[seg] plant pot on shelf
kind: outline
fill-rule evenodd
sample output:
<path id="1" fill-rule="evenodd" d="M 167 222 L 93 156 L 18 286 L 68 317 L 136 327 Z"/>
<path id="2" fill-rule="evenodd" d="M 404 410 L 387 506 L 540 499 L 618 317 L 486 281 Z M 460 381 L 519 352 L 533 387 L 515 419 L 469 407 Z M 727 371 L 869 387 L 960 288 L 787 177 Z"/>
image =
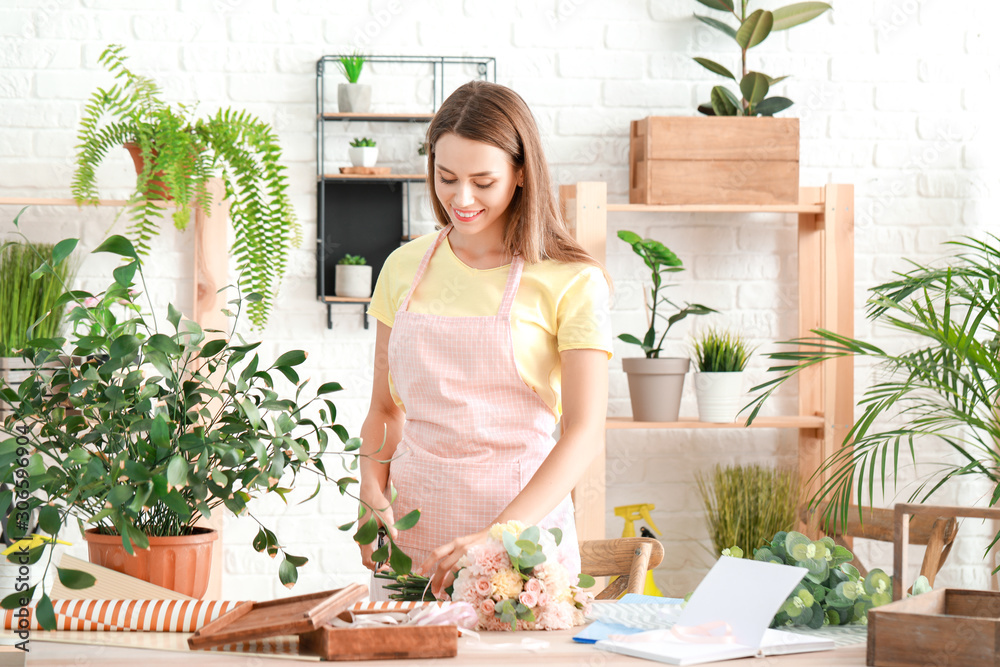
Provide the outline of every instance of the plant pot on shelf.
<path id="1" fill-rule="evenodd" d="M 151 176 L 149 183 L 149 200 L 172 200 L 169 188 L 159 179 L 163 172 L 157 172 Z M 138 144 L 132 142 L 128 142 L 123 145 L 132 157 L 137 175 L 142 173 L 144 166 L 144 161 L 141 150 Z"/>
<path id="2" fill-rule="evenodd" d="M 730 423 L 734 422 L 741 406 L 741 398 L 743 394 L 743 372 L 700 372 L 695 374 L 694 380 L 700 421 L 711 423 Z"/>
<path id="3" fill-rule="evenodd" d="M 125 551 L 121 536 L 100 534 L 92 527 L 84 532 L 84 537 L 88 544 L 89 559 L 93 563 L 186 595 L 201 599 L 207 590 L 211 568 L 213 546 L 218 537 L 218 532 L 207 528 L 195 528 L 194 534 L 183 536 L 149 536 L 149 550 L 135 548 L 132 556 Z"/>
<path id="4" fill-rule="evenodd" d="M 356 298 L 370 298 L 372 291 L 372 267 L 368 265 L 360 265 L 338 264 L 335 268 L 335 295 L 339 297 Z"/>
<path id="5" fill-rule="evenodd" d="M 678 420 L 679 410 L 685 377 L 690 365 L 690 359 L 677 357 L 653 358 L 636 357 L 622 359 L 623 369 L 627 374 L 634 421 L 655 422 L 674 422 Z"/>
<path id="6" fill-rule="evenodd" d="M 631 122 L 629 198 L 633 204 L 723 204 L 746 205 L 796 204 L 799 197 L 799 120 L 795 118 L 751 117 L 651 117 Z"/>
<path id="7" fill-rule="evenodd" d="M 371 104 L 371 88 L 368 84 L 346 83 L 338 84 L 338 108 L 341 113 L 366 113 L 370 110 Z"/>
<path id="8" fill-rule="evenodd" d="M 372 167 L 376 164 L 378 153 L 378 148 L 364 146 L 360 147 L 352 146 L 348 148 L 349 158 L 353 166 L 358 167 Z"/>

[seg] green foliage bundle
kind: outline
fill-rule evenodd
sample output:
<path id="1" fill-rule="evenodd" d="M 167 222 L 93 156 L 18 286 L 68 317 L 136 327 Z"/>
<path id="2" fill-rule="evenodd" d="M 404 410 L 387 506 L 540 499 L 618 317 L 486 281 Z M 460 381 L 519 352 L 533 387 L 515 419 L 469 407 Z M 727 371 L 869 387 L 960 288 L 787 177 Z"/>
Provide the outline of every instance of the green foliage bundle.
<path id="1" fill-rule="evenodd" d="M 702 372 L 739 372 L 744 370 L 749 360 L 752 350 L 746 339 L 737 333 L 712 328 L 702 333 L 694 342 L 694 349 L 698 370 Z"/>
<path id="2" fill-rule="evenodd" d="M 698 110 L 706 115 L 725 116 L 771 116 L 790 107 L 794 102 L 784 97 L 766 97 L 771 87 L 788 76 L 771 77 L 765 74 L 747 69 L 747 51 L 762 42 L 774 31 L 785 30 L 809 21 L 832 9 L 829 4 L 821 2 L 800 2 L 771 11 L 757 10 L 747 15 L 748 0 L 741 0 L 740 12 L 735 9 L 736 0 L 698 0 L 703 6 L 733 15 L 739 24 L 736 28 L 720 20 L 707 16 L 695 15 L 698 20 L 732 38 L 739 47 L 741 56 L 741 67 L 739 80 L 727 67 L 709 59 L 698 57 L 693 59 L 705 68 L 738 84 L 742 99 L 738 97 L 725 86 L 717 86 L 712 89 L 710 103 L 699 105 Z"/>
<path id="3" fill-rule="evenodd" d="M 625 342 L 638 345 L 642 348 L 647 358 L 658 358 L 663 346 L 663 341 L 672 326 L 690 315 L 703 315 L 717 311 L 699 304 L 686 304 L 681 308 L 660 293 L 661 289 L 670 286 L 664 283 L 666 274 L 679 272 L 684 270 L 680 259 L 669 249 L 661 243 L 652 239 L 644 239 L 632 231 L 620 230 L 617 237 L 629 244 L 650 271 L 652 284 L 650 293 L 651 297 L 649 327 L 641 340 L 630 334 L 619 334 L 619 339 Z M 667 325 L 658 340 L 656 336 L 657 317 L 665 318 Z M 663 314 L 661 306 L 669 306 L 678 310 L 668 317 Z"/>
<path id="4" fill-rule="evenodd" d="M 40 244 L 9 242 L 0 247 L 0 357 L 16 357 L 31 337 L 51 338 L 57 334 L 62 322 L 63 308 L 52 308 L 63 291 L 63 286 L 72 280 L 73 271 L 69 262 L 60 263 L 53 275 L 37 270 L 45 264 L 52 265 L 55 246 L 50 244 Z"/>
<path id="5" fill-rule="evenodd" d="M 316 475 L 315 498 L 327 476 L 323 455 L 339 455 L 346 474 L 335 481 L 343 496 L 355 484 L 359 441 L 336 422 L 336 406 L 326 395 L 342 389 L 336 381 L 320 385 L 311 399 L 305 400 L 308 380 L 301 380 L 296 369 L 307 357 L 301 349 L 285 352 L 267 366 L 254 351 L 261 343 L 247 343 L 234 333 L 244 301 L 239 295 L 231 301 L 234 331 L 204 330 L 170 305 L 163 323 L 137 304 L 145 284 L 140 258 L 131 241 L 112 235 L 93 252 L 118 254 L 125 261 L 113 270 L 114 282 L 98 295 L 67 288 L 53 307 L 69 306 L 70 338 L 32 338 L 36 364 L 59 359 L 60 366 L 43 374 L 37 370 L 15 390 L 0 381 L 0 396 L 13 407 L 3 429 L 12 436 L 0 443 L 0 503 L 0 516 L 7 516 L 15 500 L 28 502 L 27 512 L 37 511 L 40 530 L 53 537 L 34 538 L 32 550 L 36 558 L 70 520 L 102 533 L 120 535 L 126 552 L 148 547 L 150 535 L 182 535 L 191 533 L 195 522 L 221 508 L 249 516 L 260 525 L 252 547 L 273 557 L 282 554 L 277 574 L 282 583 L 291 588 L 307 559 L 287 553 L 285 544 L 248 510 L 251 499 L 274 493 L 285 501 L 304 473 Z M 92 583 L 81 572 L 61 568 L 60 579 L 82 588 Z M 53 270 L 77 244 L 74 238 L 58 244 L 49 269 Z M 44 622 L 53 621 L 50 599 L 43 592 L 37 616 Z M 273 388 L 279 375 L 294 386 L 293 397 L 282 397 Z M 374 522 L 359 527 L 355 539 L 361 543 L 374 541 Z M 3 607 L 17 606 L 18 597 L 32 597 L 34 589 L 5 598 Z M 416 511 L 396 522 L 399 530 L 416 523 Z M 63 347 L 87 362 L 71 365 Z M 342 449 L 330 447 L 333 436 L 345 444 Z M 339 527 L 350 530 L 356 520 Z"/>
<path id="6" fill-rule="evenodd" d="M 340 57 L 338 62 L 338 66 L 341 72 L 349 82 L 353 84 L 358 82 L 366 57 L 361 53 L 356 50 L 353 54 Z"/>
<path id="7" fill-rule="evenodd" d="M 353 139 L 349 144 L 352 147 L 376 147 L 376 142 L 374 139 L 361 137 Z"/>
<path id="8" fill-rule="evenodd" d="M 837 545 L 830 536 L 814 542 L 800 532 L 777 532 L 769 543 L 754 551 L 754 560 L 807 568 L 808 571 L 803 580 L 789 596 L 771 623 L 771 627 L 792 626 L 804 626 L 816 629 L 825 625 L 867 624 L 867 610 L 892 602 L 892 582 L 890 577 L 880 569 L 872 569 L 866 577 L 862 577 L 856 567 L 850 564 L 854 556 L 847 548 Z"/>
<path id="9" fill-rule="evenodd" d="M 796 509 L 800 495 L 798 476 L 795 471 L 751 465 L 723 466 L 717 464 L 710 475 L 696 474 L 696 481 L 707 515 L 710 535 L 717 553 L 734 545 L 749 553 L 761 546 L 776 532 L 789 530 L 794 526 Z"/>
<path id="10" fill-rule="evenodd" d="M 163 216 L 164 207 L 154 201 L 169 193 L 176 206 L 172 221 L 182 231 L 188 223 L 194 206 L 207 212 L 211 200 L 206 181 L 217 174 L 223 179 L 236 239 L 231 252 L 238 264 L 240 286 L 246 291 L 261 294 L 260 300 L 248 304 L 248 318 L 259 328 L 265 324 L 287 262 L 288 245 L 299 240 L 299 229 L 287 192 L 288 186 L 277 138 L 272 127 L 245 111 L 221 110 L 207 118 L 194 118 L 195 107 L 179 104 L 174 107 L 164 103 L 157 83 L 128 69 L 122 46 L 112 44 L 98 58 L 117 81 L 110 89 L 99 88 L 87 103 L 80 126 L 72 194 L 79 203 L 97 203 L 96 169 L 110 151 L 130 141 L 138 145 L 144 163 L 135 190 L 129 201 L 133 220 L 128 233 L 139 253 L 147 257 L 150 243 Z"/>
<path id="11" fill-rule="evenodd" d="M 366 259 L 362 256 L 353 255 L 349 254 L 346 254 L 336 263 L 342 265 L 366 265 Z"/>
<path id="12" fill-rule="evenodd" d="M 938 461 L 934 471 L 912 493 L 909 500 L 922 502 L 950 479 L 969 475 L 987 479 L 994 487 L 990 505 L 995 505 L 1000 498 L 1000 387 L 1000 238 L 992 234 L 981 240 L 965 237 L 948 243 L 960 250 L 940 266 L 910 262 L 912 269 L 872 289 L 867 304 L 867 317 L 890 338 L 913 341 L 903 352 L 895 352 L 826 330 L 813 330 L 815 336 L 779 343 L 792 349 L 766 355 L 781 364 L 768 369 L 781 375 L 752 389 L 763 392 L 755 398 L 748 425 L 777 387 L 806 368 L 840 357 L 865 357 L 880 369 L 880 379 L 866 390 L 859 404 L 864 412 L 847 433 L 843 444 L 815 474 L 823 480 L 812 505 L 830 500 L 826 521 L 842 526 L 852 503 L 861 508 L 872 503 L 877 482 L 885 494 L 887 473 L 896 478 L 905 450 L 916 463 L 921 447 L 946 443 L 957 455 L 957 462 Z"/>

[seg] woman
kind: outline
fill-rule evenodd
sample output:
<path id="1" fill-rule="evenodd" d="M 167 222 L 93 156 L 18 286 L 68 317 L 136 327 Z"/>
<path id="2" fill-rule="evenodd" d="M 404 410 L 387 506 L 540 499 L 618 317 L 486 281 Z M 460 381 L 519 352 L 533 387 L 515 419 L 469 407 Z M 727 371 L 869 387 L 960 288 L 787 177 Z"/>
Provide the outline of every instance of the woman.
<path id="1" fill-rule="evenodd" d="M 430 576 L 435 597 L 451 583 L 458 559 L 473 545 L 484 541 L 491 524 L 513 520 L 563 530 L 559 557 L 572 572 L 580 569 L 570 492 L 603 445 L 607 397 L 607 362 L 611 354 L 607 274 L 566 232 L 559 216 L 537 128 L 526 104 L 515 92 L 495 84 L 475 80 L 459 88 L 445 101 L 428 128 L 429 159 L 428 185 L 434 187 L 433 208 L 442 230 L 410 242 L 389 255 L 378 279 L 369 311 L 378 321 L 373 391 L 370 410 L 362 428 L 361 501 L 370 507 L 420 573 Z M 392 520 L 420 508 L 420 521 L 411 530 L 395 532 Z M 363 563 L 372 570 L 373 545 L 361 545 Z M 558 442 L 551 437 L 561 412 L 563 427 Z M 373 599 L 386 599 L 373 578 Z M 390 485 L 399 494 L 390 507 Z"/>

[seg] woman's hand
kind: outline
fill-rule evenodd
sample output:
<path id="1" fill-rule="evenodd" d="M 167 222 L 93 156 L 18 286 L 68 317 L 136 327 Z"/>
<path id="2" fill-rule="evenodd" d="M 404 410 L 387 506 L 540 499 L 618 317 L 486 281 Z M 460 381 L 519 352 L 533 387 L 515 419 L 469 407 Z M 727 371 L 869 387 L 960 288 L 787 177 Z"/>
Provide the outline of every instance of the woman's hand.
<path id="1" fill-rule="evenodd" d="M 372 508 L 374 508 L 374 515 L 377 524 L 384 527 L 394 541 L 398 533 L 393 526 L 394 520 L 392 509 L 388 499 L 383 492 L 373 488 L 367 488 L 363 486 L 360 492 L 360 499 L 366 511 L 358 523 L 359 528 L 365 524 L 372 515 Z M 371 556 L 378 547 L 377 539 L 368 544 L 359 544 L 362 558 L 362 562 L 365 567 L 374 571 L 388 569 L 387 565 L 378 568 Z"/>
<path id="2" fill-rule="evenodd" d="M 439 547 L 430 553 L 429 557 L 415 570 L 418 574 L 429 577 L 431 581 L 431 591 L 435 598 L 441 599 L 445 589 L 451 586 L 454 580 L 458 562 L 468 551 L 472 546 L 486 542 L 489 532 L 489 528 L 479 532 L 458 538 Z"/>

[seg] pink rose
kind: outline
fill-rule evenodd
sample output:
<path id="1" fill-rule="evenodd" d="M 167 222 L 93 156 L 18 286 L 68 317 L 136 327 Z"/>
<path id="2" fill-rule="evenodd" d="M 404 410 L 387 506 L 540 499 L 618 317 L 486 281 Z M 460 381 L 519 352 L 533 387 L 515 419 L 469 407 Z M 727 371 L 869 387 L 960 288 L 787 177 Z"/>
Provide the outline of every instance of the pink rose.
<path id="1" fill-rule="evenodd" d="M 487 617 L 493 617 L 495 614 L 495 602 L 489 598 L 485 598 L 479 605 L 479 611 Z"/>
<path id="2" fill-rule="evenodd" d="M 548 593 L 543 592 L 539 596 L 538 600 L 540 605 L 543 607 L 548 607 L 551 601 L 550 597 Z"/>
<path id="3" fill-rule="evenodd" d="M 488 597 L 492 592 L 493 586 L 487 577 L 478 577 L 475 581 L 475 592 L 481 597 Z"/>
<path id="4" fill-rule="evenodd" d="M 531 578 L 526 582 L 524 586 L 524 590 L 537 594 L 541 594 L 543 592 L 543 588 L 542 584 L 540 580 L 536 578 Z"/>
<path id="5" fill-rule="evenodd" d="M 538 604 L 539 598 L 538 594 L 524 589 L 520 594 L 518 599 L 520 603 L 529 608 L 534 608 Z"/>

